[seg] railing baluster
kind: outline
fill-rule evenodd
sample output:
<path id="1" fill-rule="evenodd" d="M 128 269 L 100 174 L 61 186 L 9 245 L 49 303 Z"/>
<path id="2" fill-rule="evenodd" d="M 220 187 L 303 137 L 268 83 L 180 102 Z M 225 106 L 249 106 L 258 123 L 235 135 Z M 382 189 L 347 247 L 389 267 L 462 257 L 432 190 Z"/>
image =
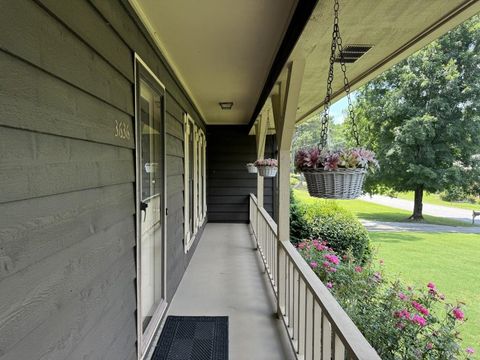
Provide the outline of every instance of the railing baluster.
<path id="1" fill-rule="evenodd" d="M 291 289 L 291 308 L 290 312 L 291 322 L 292 334 L 292 338 L 293 340 L 293 336 L 295 327 L 295 269 L 293 264 L 291 261 L 290 266 L 290 280 L 289 278 Z"/>
<path id="2" fill-rule="evenodd" d="M 297 352 L 300 356 L 301 355 L 301 351 L 300 353 L 301 348 L 300 343 L 301 345 L 302 340 L 300 336 L 300 330 L 302 327 L 302 320 L 300 310 L 301 312 L 302 304 L 301 294 L 302 292 L 302 285 L 300 281 L 300 273 L 298 273 L 298 275 L 295 281 L 297 285 L 297 311 L 296 315 L 297 321 Z"/>
<path id="3" fill-rule="evenodd" d="M 312 344 L 311 344 L 313 351 L 312 360 L 322 360 L 322 354 L 321 350 L 322 344 L 322 311 L 320 306 L 314 297 L 313 320 L 313 325 Z"/>
<path id="4" fill-rule="evenodd" d="M 335 335 L 335 339 L 334 343 L 335 347 L 335 354 L 334 359 L 337 360 L 345 360 L 345 348 L 342 341 L 336 333 Z"/>
<path id="5" fill-rule="evenodd" d="M 313 303 L 312 301 L 313 299 L 309 290 L 305 284 L 304 291 L 304 296 L 305 300 L 304 304 L 304 314 L 305 320 L 304 324 L 303 347 L 304 360 L 311 359 L 312 355 L 311 356 L 312 349 L 308 346 L 311 340 L 310 339 L 312 335 L 312 324 L 313 318 L 311 317 L 312 313 Z"/>
<path id="6" fill-rule="evenodd" d="M 323 315 L 322 320 L 322 358 L 330 360 L 332 355 L 332 342 L 331 329 L 331 325 L 329 321 L 325 315 Z"/>

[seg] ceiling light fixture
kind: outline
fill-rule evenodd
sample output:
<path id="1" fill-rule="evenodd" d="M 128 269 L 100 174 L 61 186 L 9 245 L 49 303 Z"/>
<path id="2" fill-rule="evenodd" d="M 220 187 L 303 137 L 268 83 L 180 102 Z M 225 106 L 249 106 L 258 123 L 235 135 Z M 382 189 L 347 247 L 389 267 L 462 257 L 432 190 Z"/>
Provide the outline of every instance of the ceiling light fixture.
<path id="1" fill-rule="evenodd" d="M 222 110 L 231 110 L 233 106 L 233 102 L 219 102 L 219 104 Z"/>

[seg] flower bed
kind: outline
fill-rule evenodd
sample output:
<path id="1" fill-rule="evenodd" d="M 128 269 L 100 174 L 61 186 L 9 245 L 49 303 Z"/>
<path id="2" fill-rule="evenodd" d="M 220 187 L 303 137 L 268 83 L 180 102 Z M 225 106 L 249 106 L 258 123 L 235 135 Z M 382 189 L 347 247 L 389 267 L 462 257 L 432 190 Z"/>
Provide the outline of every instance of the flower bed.
<path id="1" fill-rule="evenodd" d="M 322 240 L 306 240 L 297 244 L 298 250 L 313 270 L 330 290 L 367 339 L 383 359 L 451 359 L 470 358 L 474 352 L 473 348 L 461 349 L 458 327 L 465 321 L 465 315 L 461 304 L 450 304 L 431 281 L 422 289 L 417 289 L 407 286 L 398 280 L 391 282 L 384 279 L 382 261 L 376 263 L 370 259 L 363 266 L 350 254 L 340 256 Z"/>

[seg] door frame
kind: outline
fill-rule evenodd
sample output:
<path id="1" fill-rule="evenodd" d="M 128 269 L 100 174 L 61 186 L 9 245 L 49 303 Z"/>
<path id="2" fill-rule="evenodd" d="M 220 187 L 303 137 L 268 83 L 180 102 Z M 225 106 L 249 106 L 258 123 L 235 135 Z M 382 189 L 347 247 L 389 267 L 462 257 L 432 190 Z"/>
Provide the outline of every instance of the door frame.
<path id="1" fill-rule="evenodd" d="M 143 359 L 147 354 L 152 341 L 161 323 L 164 314 L 168 306 L 167 297 L 167 204 L 166 200 L 167 196 L 166 151 L 166 89 L 164 85 L 136 52 L 134 55 L 135 109 L 135 172 L 136 194 L 135 200 L 136 212 L 135 218 L 136 228 L 136 290 L 137 304 L 136 308 L 137 324 L 137 359 Z M 156 87 L 163 90 L 163 98 L 162 114 L 163 120 L 161 126 L 163 145 L 162 167 L 163 171 L 163 194 L 161 202 L 162 215 L 163 259 L 163 290 L 164 300 L 155 311 L 146 332 L 142 332 L 141 295 L 141 220 L 141 212 L 140 208 L 141 194 L 141 185 L 139 180 L 141 177 L 141 166 L 139 166 L 140 152 L 138 140 L 140 117 L 139 119 L 140 75 L 155 88 Z"/>

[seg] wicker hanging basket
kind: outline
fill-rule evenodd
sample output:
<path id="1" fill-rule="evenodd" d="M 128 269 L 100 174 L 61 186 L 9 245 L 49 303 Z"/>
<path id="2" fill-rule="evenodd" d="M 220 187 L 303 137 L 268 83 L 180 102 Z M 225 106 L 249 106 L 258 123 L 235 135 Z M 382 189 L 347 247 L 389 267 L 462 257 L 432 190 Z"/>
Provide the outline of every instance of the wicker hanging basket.
<path id="1" fill-rule="evenodd" d="M 263 166 L 257 165 L 258 173 L 260 176 L 269 178 L 274 177 L 276 176 L 278 168 L 275 166 Z"/>
<path id="2" fill-rule="evenodd" d="M 307 183 L 307 186 L 310 196 L 319 198 L 334 199 L 354 199 L 361 196 L 366 170 L 361 168 L 355 169 L 339 169 L 334 171 L 322 170 L 324 169 L 307 170 L 303 172 Z"/>
<path id="3" fill-rule="evenodd" d="M 258 171 L 257 172 L 257 168 L 253 163 L 249 163 L 247 164 L 246 165 L 246 166 L 248 173 L 257 173 Z"/>

